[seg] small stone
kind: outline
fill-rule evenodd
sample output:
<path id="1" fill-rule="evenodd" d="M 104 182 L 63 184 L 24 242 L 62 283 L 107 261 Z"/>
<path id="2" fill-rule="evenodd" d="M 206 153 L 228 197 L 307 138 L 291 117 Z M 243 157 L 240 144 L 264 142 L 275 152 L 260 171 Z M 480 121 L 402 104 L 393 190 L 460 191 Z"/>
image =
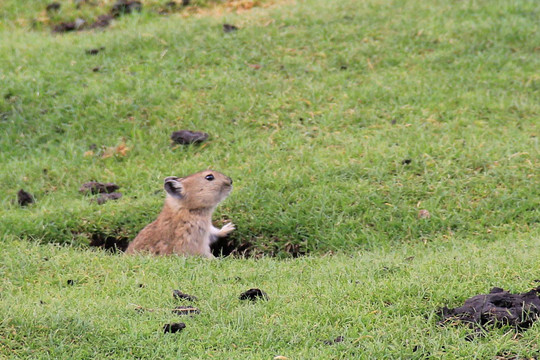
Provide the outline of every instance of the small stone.
<path id="1" fill-rule="evenodd" d="M 422 209 L 423 210 L 419 210 L 418 214 L 418 218 L 421 219 L 428 219 L 432 216 L 431 215 L 428 210 Z"/>

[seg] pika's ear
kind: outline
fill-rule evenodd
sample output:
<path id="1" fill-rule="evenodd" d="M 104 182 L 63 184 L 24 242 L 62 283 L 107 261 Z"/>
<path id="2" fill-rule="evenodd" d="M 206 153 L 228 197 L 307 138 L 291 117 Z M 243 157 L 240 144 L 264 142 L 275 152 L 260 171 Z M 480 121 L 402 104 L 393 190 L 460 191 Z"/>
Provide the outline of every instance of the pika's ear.
<path id="1" fill-rule="evenodd" d="M 183 196 L 183 187 L 180 181 L 182 179 L 175 177 L 166 177 L 164 181 L 164 188 L 167 193 L 172 196 L 178 198 L 182 198 Z"/>

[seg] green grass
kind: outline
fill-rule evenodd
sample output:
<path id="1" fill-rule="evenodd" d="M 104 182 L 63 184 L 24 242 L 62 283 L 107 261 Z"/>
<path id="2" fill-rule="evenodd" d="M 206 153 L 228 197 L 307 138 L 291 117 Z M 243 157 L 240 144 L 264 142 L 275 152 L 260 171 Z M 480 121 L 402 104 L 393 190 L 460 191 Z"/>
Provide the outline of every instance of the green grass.
<path id="1" fill-rule="evenodd" d="M 535 0 L 479 1 L 306 1 L 278 3 L 239 14 L 209 9 L 208 16 L 156 15 L 157 2 L 149 2 L 141 15 L 121 17 L 108 30 L 52 35 L 46 26 L 33 28 L 29 25 L 47 2 L 33 2 L 27 8 L 12 0 L 0 4 L 0 186 L 1 286 L 0 356 L 47 358 L 132 357 L 267 358 L 278 355 L 294 358 L 414 358 L 431 357 L 491 358 L 505 352 L 537 357 L 538 324 L 517 339 L 507 328 L 470 343 L 463 341 L 467 328 L 438 328 L 434 314 L 438 306 L 457 306 L 468 297 L 498 286 L 521 292 L 531 288 L 537 278 L 540 199 L 538 136 L 540 108 L 539 6 Z M 263 259 L 231 259 L 135 258 L 108 255 L 86 248 L 92 235 L 131 238 L 157 214 L 163 202 L 162 179 L 171 175 L 185 175 L 209 167 L 233 177 L 236 188 L 215 214 L 215 223 L 231 219 L 237 226 L 233 241 L 250 244 Z M 187 320 L 187 330 L 176 336 L 162 336 L 160 328 L 171 319 L 171 290 L 177 287 L 200 296 L 201 315 Z M 124 198 L 100 206 L 78 192 L 79 185 L 90 180 L 119 183 Z M 211 137 L 203 146 L 170 147 L 170 133 L 182 129 L 206 131 Z M 272 300 L 264 304 L 241 304 L 235 297 L 252 285 L 268 290 Z M 23 209 L 14 202 L 20 187 L 35 195 L 36 203 Z M 293 248 L 310 254 L 307 258 L 283 260 Z M 329 347 L 321 342 L 343 334 L 347 342 Z M 136 315 L 132 303 L 158 310 Z M 236 24 L 239 31 L 223 34 L 222 23 Z M 79 16 L 66 1 L 61 16 Z M 96 57 L 85 54 L 86 49 L 105 47 Z M 418 218 L 421 209 L 429 210 L 430 219 Z M 129 151 L 113 153 L 116 147 L 126 145 Z M 64 284 L 71 278 L 77 282 L 71 288 Z"/>
<path id="2" fill-rule="evenodd" d="M 487 293 L 492 286 L 500 286 L 515 292 L 522 292 L 539 285 L 532 280 L 539 278 L 540 257 L 538 250 L 540 245 L 537 232 L 535 237 L 517 236 L 487 244 L 441 241 L 435 244 L 402 246 L 392 251 L 375 251 L 278 261 L 271 258 L 238 260 L 228 258 L 215 261 L 196 258 L 160 257 L 133 257 L 11 240 L 1 244 L 0 317 L 0 355 L 5 357 L 62 359 L 107 358 L 271 359 L 279 355 L 292 359 L 426 359 L 493 359 L 497 355 L 518 355 L 522 358 L 538 357 L 539 324 L 520 334 L 509 328 L 498 329 L 472 341 L 464 340 L 472 331 L 464 326 L 438 326 L 437 309 L 443 306 L 459 307 L 466 298 L 479 293 Z M 182 302 L 172 299 L 172 289 L 179 289 L 200 298 L 195 304 L 201 311 L 200 315 L 189 317 L 174 316 L 170 311 Z M 270 296 L 269 302 L 243 303 L 237 296 L 251 287 L 260 287 Z M 184 321 L 187 327 L 180 334 L 162 334 L 163 324 Z M 345 342 L 332 345 L 323 342 L 344 335 Z M 140 313 L 135 310 L 138 306 L 154 310 Z M 75 285 L 67 286 L 67 280 L 73 280 Z"/>
<path id="3" fill-rule="evenodd" d="M 236 241 L 255 243 L 261 252 L 279 252 L 287 243 L 298 244 L 306 251 L 326 251 L 358 246 L 377 247 L 442 236 L 471 236 L 488 239 L 536 226 L 539 218 L 538 143 L 539 89 L 538 25 L 529 13 L 539 13 L 535 1 L 460 4 L 394 2 L 351 2 L 313 3 L 289 4 L 273 9 L 256 9 L 248 14 L 192 19 L 166 18 L 148 22 L 137 16 L 124 18 L 112 30 L 52 36 L 48 33 L 19 30 L 4 33 L 0 49 L 2 76 L 0 160 L 4 170 L 0 175 L 1 232 L 49 241 L 84 243 L 92 232 L 133 236 L 158 212 L 164 196 L 155 194 L 165 176 L 189 174 L 211 166 L 236 180 L 234 193 L 220 208 L 216 218 L 229 218 L 237 224 Z M 91 179 L 116 182 L 123 188 L 124 199 L 99 207 L 77 193 L 78 186 Z M 183 128 L 206 131 L 212 135 L 205 147 L 170 148 L 170 132 Z M 37 204 L 25 210 L 11 203 L 20 187 L 36 195 Z M 125 143 L 130 149 L 126 156 L 101 157 L 103 149 Z M 222 22 L 236 23 L 242 30 L 228 35 L 220 31 Z M 417 220 L 418 209 L 426 209 L 433 215 L 429 221 Z M 84 50 L 104 46 L 106 50 L 96 56 L 86 55 Z M 97 147 L 93 156 L 84 156 L 93 146 Z M 259 71 L 247 65 L 261 64 Z M 413 162 L 402 166 L 404 158 Z"/>

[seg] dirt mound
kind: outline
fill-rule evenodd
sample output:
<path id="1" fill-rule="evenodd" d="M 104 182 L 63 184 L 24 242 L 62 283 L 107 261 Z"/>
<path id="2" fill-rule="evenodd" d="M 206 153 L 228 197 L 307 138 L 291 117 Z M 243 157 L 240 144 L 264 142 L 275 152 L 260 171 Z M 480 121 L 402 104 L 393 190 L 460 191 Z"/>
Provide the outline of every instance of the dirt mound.
<path id="1" fill-rule="evenodd" d="M 496 287 L 491 290 L 489 294 L 482 294 L 474 296 L 466 300 L 463 306 L 452 309 L 445 307 L 441 309 L 442 316 L 441 325 L 457 320 L 467 324 L 473 328 L 482 328 L 489 325 L 499 327 L 507 325 L 515 327 L 519 330 L 528 329 L 540 316 L 540 286 L 527 292 L 522 294 L 513 294 Z"/>

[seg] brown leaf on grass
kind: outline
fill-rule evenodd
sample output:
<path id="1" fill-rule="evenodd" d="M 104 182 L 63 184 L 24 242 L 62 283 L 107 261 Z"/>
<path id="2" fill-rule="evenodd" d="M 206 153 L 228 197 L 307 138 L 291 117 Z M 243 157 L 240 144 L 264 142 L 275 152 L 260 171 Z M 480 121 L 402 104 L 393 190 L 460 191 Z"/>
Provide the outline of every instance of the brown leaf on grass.
<path id="1" fill-rule="evenodd" d="M 258 70 L 262 67 L 260 64 L 248 64 L 249 67 L 253 69 Z"/>
<path id="2" fill-rule="evenodd" d="M 107 147 L 101 157 L 103 159 L 109 158 L 113 156 L 116 156 L 125 157 L 130 150 L 130 148 L 124 143 L 126 142 L 122 142 L 122 143 L 115 147 Z"/>

